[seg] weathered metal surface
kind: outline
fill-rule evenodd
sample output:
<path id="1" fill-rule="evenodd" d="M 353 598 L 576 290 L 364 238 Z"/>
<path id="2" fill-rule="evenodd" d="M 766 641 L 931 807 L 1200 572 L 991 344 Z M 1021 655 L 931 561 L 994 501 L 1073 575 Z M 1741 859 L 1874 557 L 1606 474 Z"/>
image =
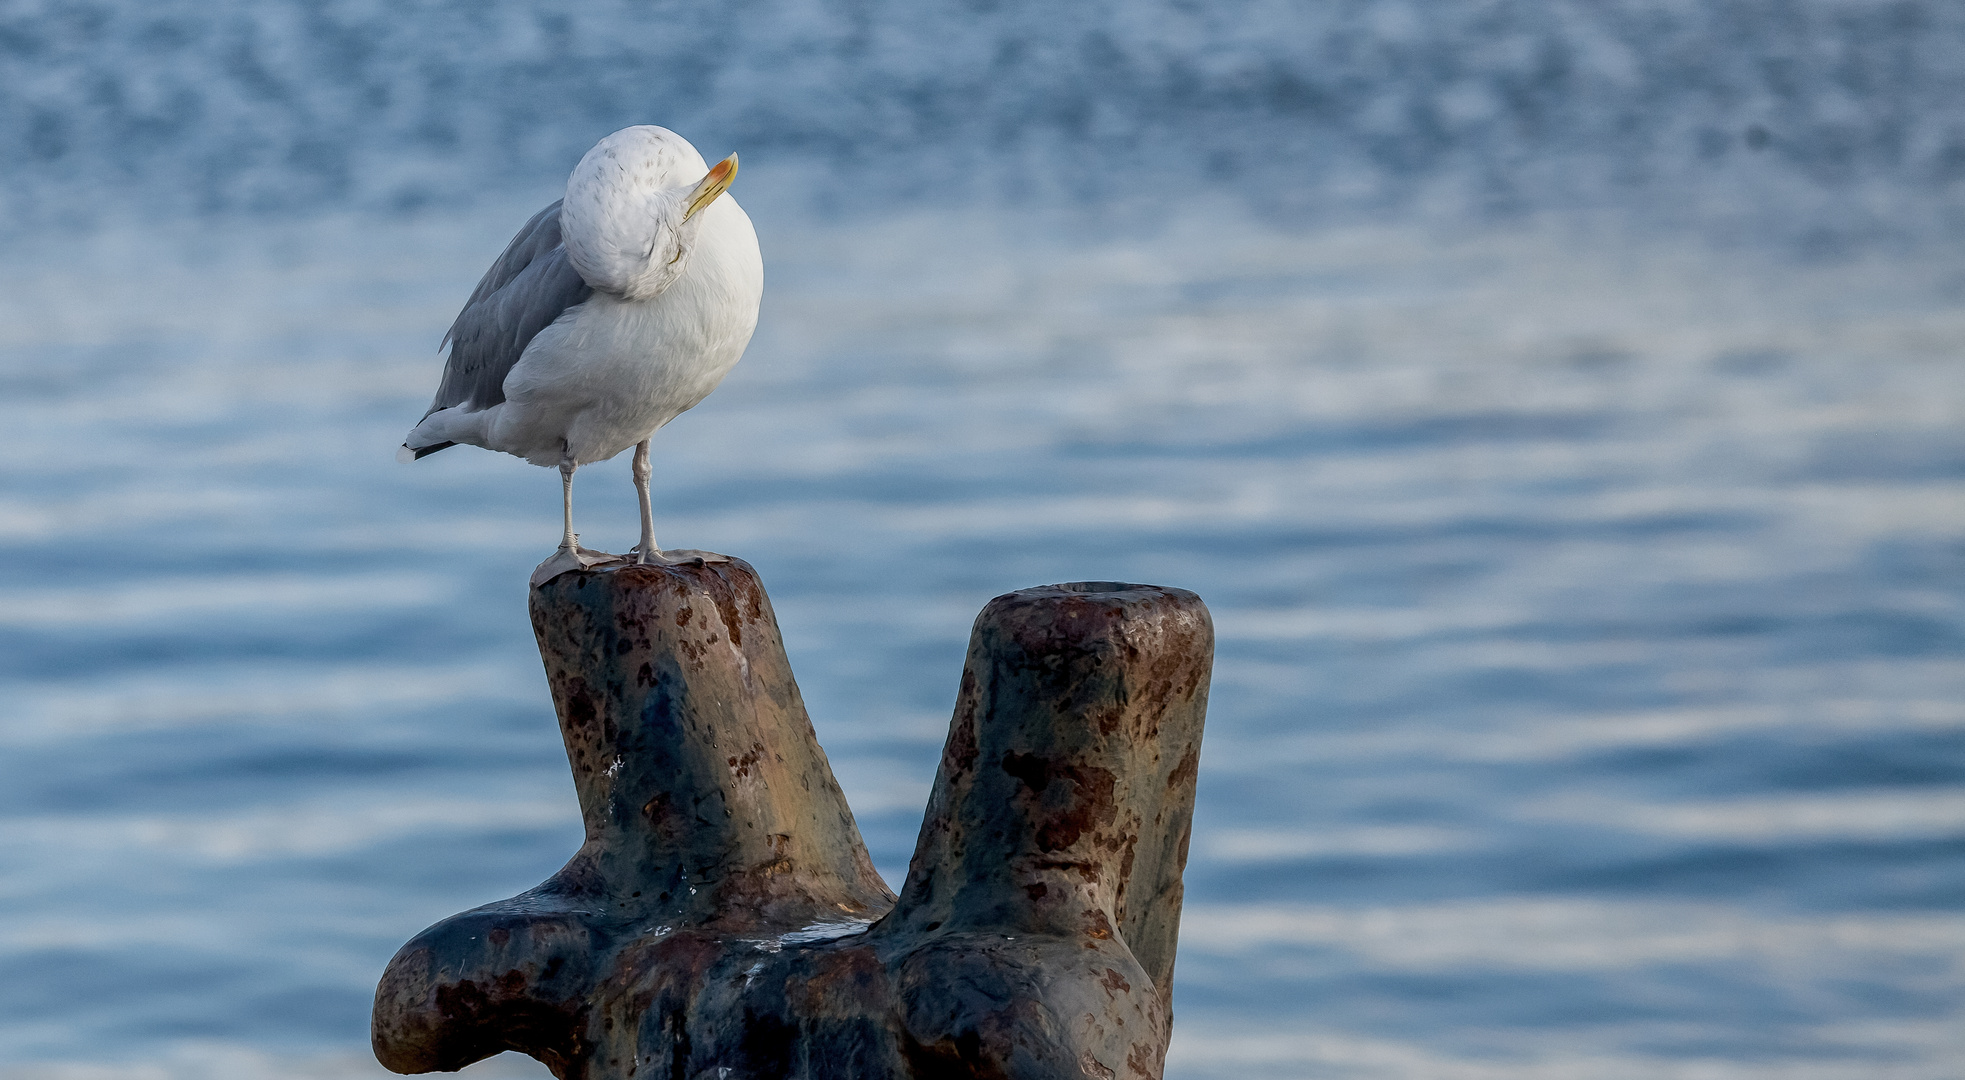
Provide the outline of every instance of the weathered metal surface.
<path id="1" fill-rule="evenodd" d="M 378 1060 L 396 1072 L 450 1071 L 509 1048 L 539 1058 L 562 1080 L 830 1078 L 1158 1078 L 1171 1022 L 1168 996 L 1212 645 L 1207 611 L 1191 592 L 1096 582 L 1025 590 L 995 599 L 978 618 L 947 744 L 918 846 L 898 903 L 876 875 L 800 701 L 765 593 L 749 565 L 713 556 L 703 563 L 567 573 L 533 591 L 532 611 L 586 822 L 587 841 L 562 871 L 531 892 L 441 921 L 401 949 L 378 986 L 373 1037 Z"/>

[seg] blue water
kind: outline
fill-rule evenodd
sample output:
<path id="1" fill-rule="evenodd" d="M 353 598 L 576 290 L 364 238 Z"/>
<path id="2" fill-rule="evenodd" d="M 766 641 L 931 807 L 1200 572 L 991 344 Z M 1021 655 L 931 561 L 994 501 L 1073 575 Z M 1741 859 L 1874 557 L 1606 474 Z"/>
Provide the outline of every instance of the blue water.
<path id="1" fill-rule="evenodd" d="M 1953 1080 L 1965 1053 L 1965 332 L 1946 158 L 1959 18 L 1942 4 L 1438 4 L 1379 3 L 1075 13 L 1060 28 L 1013 4 L 910 16 L 881 7 L 753 5 L 640 49 L 597 32 L 681 18 L 673 8 L 598 5 L 562 19 L 521 6 L 16 7 L 0 18 L 0 140 L 62 153 L 4 155 L 15 230 L 0 276 L 0 928 L 0 1074 L 9 1080 L 367 1078 L 366 1010 L 380 965 L 424 924 L 537 883 L 577 846 L 578 819 L 524 611 L 524 577 L 557 536 L 557 474 L 470 450 L 399 467 L 392 450 L 435 386 L 437 339 L 483 267 L 585 144 L 619 120 L 661 119 L 746 161 L 736 192 L 757 220 L 770 276 L 760 336 L 725 386 L 656 438 L 658 536 L 744 556 L 766 577 L 814 720 L 884 874 L 897 878 L 913 843 L 974 612 L 995 593 L 1047 581 L 1117 578 L 1187 586 L 1209 601 L 1221 634 L 1176 987 L 1171 1078 Z M 1465 121 L 1436 157 L 1388 155 L 1357 132 L 1431 130 L 1409 101 L 1475 86 L 1509 104 L 1488 129 Z M 587 542 L 618 551 L 636 529 L 625 461 L 582 470 L 575 506 Z M 114 128 L 116 102 L 183 101 L 175 135 Z M 976 95 L 980 56 L 1022 77 L 1030 97 Z M 345 185 L 288 142 L 307 136 L 340 155 Z M 1264 165 L 1215 161 L 1216 143 L 1269 148 Z M 472 1074 L 544 1076 L 508 1054 Z M 1876 139 L 1822 143 L 1836 118 Z M 1313 77 L 1352 96 L 1291 97 Z M 1542 83 L 1509 74 L 1567 54 Z"/>
<path id="2" fill-rule="evenodd" d="M 607 131 L 657 118 L 701 143 L 804 166 L 801 203 L 811 210 L 877 214 L 896 199 L 950 205 L 1035 198 L 1099 203 L 1106 214 L 1220 190 L 1274 215 L 1321 220 L 1362 209 L 1432 207 L 1485 215 L 1616 202 L 1734 236 L 1777 236 L 1815 254 L 1960 227 L 1965 175 L 1965 82 L 1956 77 L 1965 10 L 1949 0 L 1155 0 L 1050 5 L 1031 0 L 749 0 L 717 5 L 611 0 L 570 5 L 521 0 L 28 0 L 0 9 L 0 227 L 31 228 L 54 221 L 147 221 L 159 213 L 293 214 L 339 205 L 410 211 L 478 201 L 504 188 L 561 184 L 570 162 Z"/>

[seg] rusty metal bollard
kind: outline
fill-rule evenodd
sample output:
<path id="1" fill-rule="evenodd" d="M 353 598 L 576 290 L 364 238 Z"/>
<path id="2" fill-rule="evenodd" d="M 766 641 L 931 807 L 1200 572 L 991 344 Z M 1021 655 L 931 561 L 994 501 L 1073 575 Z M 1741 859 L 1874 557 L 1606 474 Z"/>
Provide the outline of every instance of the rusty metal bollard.
<path id="1" fill-rule="evenodd" d="M 898 901 L 877 876 L 801 702 L 765 592 L 748 563 L 708 554 L 699 562 L 566 573 L 533 590 L 531 608 L 586 823 L 586 842 L 565 868 L 532 891 L 446 919 L 409 941 L 390 963 L 378 987 L 372 1033 L 377 1059 L 396 1073 L 450 1071 L 508 1049 L 534 1056 L 562 1080 L 753 1080 L 1159 1078 L 1170 1029 L 1170 986 L 1213 640 L 1208 612 L 1192 592 L 1147 585 L 1080 583 L 1023 590 L 993 599 L 976 621 L 951 728 L 919 841 Z"/>

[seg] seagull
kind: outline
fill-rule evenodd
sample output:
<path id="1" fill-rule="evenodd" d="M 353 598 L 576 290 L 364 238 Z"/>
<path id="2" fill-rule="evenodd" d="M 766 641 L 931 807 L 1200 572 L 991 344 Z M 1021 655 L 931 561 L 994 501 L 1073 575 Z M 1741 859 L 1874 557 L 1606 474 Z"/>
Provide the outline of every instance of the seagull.
<path id="1" fill-rule="evenodd" d="M 653 432 L 704 399 L 739 361 L 755 329 L 763 283 L 762 261 L 752 223 L 733 197 L 722 197 L 738 171 L 735 153 L 711 168 L 690 143 L 669 129 L 644 124 L 603 137 L 569 175 L 564 197 L 531 217 L 486 272 L 443 340 L 450 352 L 432 407 L 404 440 L 397 460 L 410 462 L 460 443 L 512 454 L 538 466 L 558 466 L 563 480 L 564 537 L 558 550 L 531 577 L 535 587 L 566 571 L 619 562 L 673 564 L 654 543 L 648 443 Z M 578 466 L 611 458 L 630 447 L 642 519 L 640 545 L 625 559 L 580 547 L 572 522 L 572 481 Z"/>

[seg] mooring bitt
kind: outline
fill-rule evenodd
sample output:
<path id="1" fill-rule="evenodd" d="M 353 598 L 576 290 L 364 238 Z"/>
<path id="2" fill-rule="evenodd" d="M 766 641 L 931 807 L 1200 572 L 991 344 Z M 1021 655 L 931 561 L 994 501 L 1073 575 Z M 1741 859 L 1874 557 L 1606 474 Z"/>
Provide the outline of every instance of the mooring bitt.
<path id="1" fill-rule="evenodd" d="M 1094 581 L 1025 589 L 993 599 L 976 619 L 944 753 L 900 897 L 877 874 L 804 709 L 765 590 L 747 562 L 712 555 L 701 561 L 565 573 L 533 589 L 530 608 L 585 822 L 586 841 L 563 869 L 531 891 L 445 919 L 409 941 L 390 963 L 377 989 L 372 1034 L 377 1059 L 396 1073 L 451 1071 L 508 1049 L 535 1057 L 562 1080 L 774 1080 L 1159 1078 L 1170 1032 L 1172 974 L 1213 643 L 1210 615 L 1195 593 L 1159 586 Z"/>

